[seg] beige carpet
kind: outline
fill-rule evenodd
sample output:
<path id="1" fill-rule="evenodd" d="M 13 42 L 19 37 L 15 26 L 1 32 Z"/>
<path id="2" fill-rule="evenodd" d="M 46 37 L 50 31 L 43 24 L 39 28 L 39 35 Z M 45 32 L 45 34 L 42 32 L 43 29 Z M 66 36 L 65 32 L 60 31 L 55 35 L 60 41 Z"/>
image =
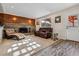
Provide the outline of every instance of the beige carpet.
<path id="1" fill-rule="evenodd" d="M 3 41 L 0 45 L 0 55 L 5 56 L 23 56 L 26 55 L 24 56 L 32 55 L 36 53 L 38 53 L 36 52 L 47 47 L 59 41 L 58 39 L 58 41 L 54 41 L 50 39 L 46 39 L 42 38 L 32 35 L 29 35 L 25 37 L 27 38 L 19 41 L 13 40 L 8 40 L 4 39 Z"/>

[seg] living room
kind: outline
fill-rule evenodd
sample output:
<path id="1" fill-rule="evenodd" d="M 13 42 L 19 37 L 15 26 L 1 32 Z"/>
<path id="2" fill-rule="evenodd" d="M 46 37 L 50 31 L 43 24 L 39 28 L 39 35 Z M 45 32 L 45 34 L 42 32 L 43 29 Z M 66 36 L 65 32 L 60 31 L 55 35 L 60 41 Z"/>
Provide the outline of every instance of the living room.
<path id="1" fill-rule="evenodd" d="M 60 56 L 67 55 L 65 56 L 74 55 L 79 55 L 77 48 L 78 50 L 79 48 L 79 35 L 78 37 L 79 33 L 79 21 L 78 17 L 79 19 L 79 14 L 78 12 L 79 8 L 79 4 L 77 3 L 33 3 L 35 4 L 29 3 L 1 3 L 0 6 L 1 10 L 0 8 L 0 26 L 1 24 L 0 29 L 1 27 L 0 31 L 1 35 L 0 36 L 1 40 L 0 38 L 0 52 L 3 51 L 0 55 L 5 56 L 36 56 L 34 55 L 39 56 Z M 22 6 L 26 6 L 28 8 L 26 8 Z M 72 51 L 74 53 L 69 53 Z M 51 50 L 53 51 L 50 51 Z"/>

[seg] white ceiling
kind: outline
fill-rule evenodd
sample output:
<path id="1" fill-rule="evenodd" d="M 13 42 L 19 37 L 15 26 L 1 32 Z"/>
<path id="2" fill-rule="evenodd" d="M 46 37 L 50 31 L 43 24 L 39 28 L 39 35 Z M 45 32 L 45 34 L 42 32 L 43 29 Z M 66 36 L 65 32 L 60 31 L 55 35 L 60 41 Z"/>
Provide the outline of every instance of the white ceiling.
<path id="1" fill-rule="evenodd" d="M 38 18 L 46 15 L 52 13 L 65 9 L 77 4 L 73 3 L 2 3 L 3 9 L 5 14 L 6 13 L 15 15 L 22 16 L 30 18 Z"/>

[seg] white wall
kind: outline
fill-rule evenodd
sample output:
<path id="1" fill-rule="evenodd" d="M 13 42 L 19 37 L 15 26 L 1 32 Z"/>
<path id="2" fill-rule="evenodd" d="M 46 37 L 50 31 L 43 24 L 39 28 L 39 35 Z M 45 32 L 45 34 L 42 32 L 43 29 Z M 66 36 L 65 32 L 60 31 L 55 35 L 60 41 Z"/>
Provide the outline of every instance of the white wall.
<path id="1" fill-rule="evenodd" d="M 4 11 L 2 6 L 0 2 L 0 13 L 2 13 Z"/>
<path id="2" fill-rule="evenodd" d="M 79 15 L 79 5 L 75 5 L 77 6 L 74 6 L 70 8 L 63 10 L 59 12 L 57 12 L 47 17 L 51 17 L 52 25 L 53 29 L 53 33 L 59 33 L 59 34 L 58 38 L 63 39 L 68 39 L 79 41 L 78 38 L 79 40 L 79 34 L 78 36 L 79 32 L 79 27 L 74 28 L 76 29 L 71 30 L 71 29 L 67 29 L 68 21 L 68 16 L 73 15 Z M 57 16 L 61 16 L 61 23 L 55 23 L 55 17 Z M 69 31 L 70 30 L 71 35 L 71 39 L 70 37 L 70 35 L 69 33 L 68 35 Z M 77 37 L 77 38 L 76 39 L 76 37 Z M 72 39 L 72 38 L 73 38 L 74 39 Z"/>
<path id="3" fill-rule="evenodd" d="M 36 30 L 38 31 L 40 27 L 43 27 L 41 26 L 42 22 L 41 21 L 47 18 L 48 18 L 52 19 L 51 18 L 49 15 L 48 17 L 37 19 L 36 18 L 36 23 L 38 20 L 39 24 L 40 25 L 36 25 Z"/>
<path id="4" fill-rule="evenodd" d="M 78 36 L 79 32 L 78 33 L 79 28 L 78 30 L 79 27 L 75 27 L 77 28 L 73 27 L 76 29 L 71 30 L 73 29 L 68 29 L 66 28 L 68 25 L 68 16 L 73 15 L 79 15 L 79 5 L 76 5 L 76 6 L 69 8 L 60 12 L 56 13 L 52 15 L 52 21 L 54 32 L 55 33 L 59 33 L 59 34 L 58 38 L 63 39 L 67 39 L 74 40 L 78 40 L 79 42 L 78 38 L 79 40 L 79 34 Z M 61 23 L 59 23 L 59 24 L 54 22 L 55 20 L 56 15 L 57 16 L 61 16 Z M 71 39 L 70 36 L 70 35 L 71 34 L 71 35 Z M 68 31 L 70 30 L 70 32 Z M 69 35 L 68 33 L 69 33 L 70 33 Z M 72 38 L 73 38 L 74 39 L 72 39 Z"/>
<path id="5" fill-rule="evenodd" d="M 1 26 L 0 27 L 0 43 L 2 42 L 3 32 L 3 28 L 5 27 Z"/>
<path id="6" fill-rule="evenodd" d="M 36 19 L 35 23 L 36 27 L 36 31 L 38 31 L 41 26 L 41 20 L 40 19 Z M 36 22 L 39 22 L 39 25 L 36 24 Z"/>

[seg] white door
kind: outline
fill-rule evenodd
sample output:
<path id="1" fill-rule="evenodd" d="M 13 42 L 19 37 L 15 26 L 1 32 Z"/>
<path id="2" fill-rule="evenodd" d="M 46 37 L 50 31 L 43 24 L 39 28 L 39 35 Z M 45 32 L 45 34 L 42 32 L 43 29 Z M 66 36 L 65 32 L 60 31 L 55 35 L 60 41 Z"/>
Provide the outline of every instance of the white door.
<path id="1" fill-rule="evenodd" d="M 79 41 L 79 31 L 78 27 L 71 27 L 67 29 L 67 39 L 77 41 Z"/>

